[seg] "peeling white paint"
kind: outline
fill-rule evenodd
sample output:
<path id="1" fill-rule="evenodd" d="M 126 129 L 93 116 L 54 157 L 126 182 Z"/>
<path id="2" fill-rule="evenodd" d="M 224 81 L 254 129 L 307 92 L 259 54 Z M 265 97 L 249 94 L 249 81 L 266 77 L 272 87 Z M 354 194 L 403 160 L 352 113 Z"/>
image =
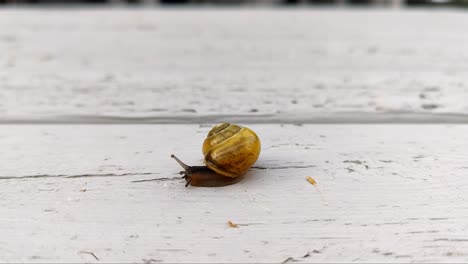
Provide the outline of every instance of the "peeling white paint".
<path id="1" fill-rule="evenodd" d="M 448 10 L 429 11 L 425 10 L 326 10 L 322 9 L 258 10 L 166 10 L 162 9 L 64 10 L 51 11 L 6 9 L 0 12 L 0 59 L 0 119 L 65 117 L 69 120 L 85 116 L 152 117 L 168 117 L 182 115 L 194 118 L 209 115 L 284 115 L 292 117 L 312 114 L 360 112 L 373 113 L 468 113 L 466 78 L 468 63 L 466 24 L 468 20 L 463 12 Z"/>
<path id="2" fill-rule="evenodd" d="M 178 176 L 179 166 L 169 157 L 172 152 L 190 164 L 201 165 L 201 143 L 208 128 L 195 125 L 87 126 L 55 126 L 3 126 L 0 133 L 1 161 L 0 175 L 18 177 L 0 180 L 3 189 L 0 198 L 0 255 L 3 262 L 96 262 L 92 255 L 79 252 L 92 252 L 103 262 L 142 262 L 153 259 L 163 262 L 281 262 L 290 257 L 300 262 L 450 262 L 466 260 L 464 245 L 467 233 L 465 201 L 468 197 L 465 188 L 468 126 L 420 125 L 251 125 L 261 138 L 263 146 L 262 153 L 256 165 L 266 169 L 252 169 L 244 180 L 232 186 L 220 188 L 185 188 L 183 180 L 132 182 L 138 180 Z M 323 203 L 319 194 L 307 180 L 306 175 L 315 178 L 328 203 Z M 32 174 L 50 174 L 49 177 L 23 178 Z M 229 228 L 228 220 L 238 224 L 240 228 Z M 82 174 L 91 174 L 87 177 L 68 177 Z M 137 172 L 151 172 L 155 174 L 144 175 Z M 115 176 L 123 172 L 130 174 Z"/>

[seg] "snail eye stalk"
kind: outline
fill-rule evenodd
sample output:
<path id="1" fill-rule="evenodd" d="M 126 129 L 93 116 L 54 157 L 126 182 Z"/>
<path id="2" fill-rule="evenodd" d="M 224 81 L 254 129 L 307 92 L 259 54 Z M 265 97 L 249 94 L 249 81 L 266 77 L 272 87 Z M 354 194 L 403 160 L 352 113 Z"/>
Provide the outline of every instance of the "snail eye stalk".
<path id="1" fill-rule="evenodd" d="M 173 154 L 172 153 L 171 158 L 173 158 L 177 161 L 176 162 L 180 164 L 182 168 L 183 167 L 186 171 L 187 170 L 191 167 L 189 166 L 184 163 Z"/>

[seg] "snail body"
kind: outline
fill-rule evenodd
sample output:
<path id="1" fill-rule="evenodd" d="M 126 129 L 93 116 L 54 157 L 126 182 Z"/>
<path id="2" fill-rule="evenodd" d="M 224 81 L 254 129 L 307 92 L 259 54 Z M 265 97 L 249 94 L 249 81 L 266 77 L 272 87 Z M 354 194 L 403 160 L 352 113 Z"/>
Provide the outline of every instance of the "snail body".
<path id="1" fill-rule="evenodd" d="M 233 124 L 226 123 L 222 123 L 213 127 L 208 134 L 203 144 L 202 150 L 206 166 L 189 166 L 180 161 L 175 155 L 170 155 L 185 169 L 181 172 L 187 182 L 186 186 L 217 187 L 229 185 L 239 182 L 247 171 L 256 161 L 260 153 L 261 146 L 259 138 L 251 129 Z"/>

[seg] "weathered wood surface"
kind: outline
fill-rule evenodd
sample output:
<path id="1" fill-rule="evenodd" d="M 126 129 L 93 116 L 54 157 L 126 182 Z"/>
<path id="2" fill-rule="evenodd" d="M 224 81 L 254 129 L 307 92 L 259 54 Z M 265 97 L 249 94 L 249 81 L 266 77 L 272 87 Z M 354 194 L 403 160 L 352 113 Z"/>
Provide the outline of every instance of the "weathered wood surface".
<path id="1" fill-rule="evenodd" d="M 292 262 L 468 262 L 466 187 L 468 127 L 461 125 L 279 125 L 283 123 L 314 123 L 467 122 L 467 16 L 455 11 L 412 11 L 250 10 L 121 10 L 32 10 L 0 9 L 0 161 L 0 235 L 0 261 L 7 262 Z M 251 124 L 263 141 L 263 151 L 257 164 L 239 184 L 223 188 L 185 188 L 177 172 L 181 169 L 169 156 L 172 152 L 190 164 L 201 164 L 201 144 L 210 123 L 222 120 Z M 324 203 L 315 189 L 305 179 L 306 175 L 315 178 L 325 197 Z M 179 125 L 119 125 L 110 123 L 183 123 Z M 99 123 L 108 125 L 40 125 L 36 123 Z M 239 229 L 227 226 L 229 220 L 239 225 Z M 4 125 L 22 123 L 37 125 Z"/>
<path id="2" fill-rule="evenodd" d="M 279 263 L 286 260 L 302 262 L 467 262 L 466 245 L 468 241 L 466 176 L 467 170 L 468 126 L 418 125 L 252 125 L 263 141 L 263 151 L 257 164 L 239 184 L 222 188 L 185 188 L 182 180 L 175 178 L 180 168 L 169 156 L 173 152 L 190 164 L 201 164 L 201 143 L 209 127 L 195 125 L 85 126 L 42 125 L 4 126 L 0 130 L 1 161 L 0 230 L 0 261 L 16 262 L 260 262 Z M 304 179 L 311 175 L 317 182 L 327 202 L 323 203 L 316 190 Z M 168 180 L 141 182 L 135 181 L 155 178 Z M 227 225 L 228 220 L 240 225 L 238 229 Z"/>
<path id="3" fill-rule="evenodd" d="M 141 9 L 81 10 L 38 10 L 0 9 L 0 121 L 4 122 L 44 120 L 77 121 L 97 116 L 138 117 L 151 117 L 158 122 L 166 119 L 199 122 L 213 120 L 212 116 L 236 115 L 246 120 L 261 121 L 269 117 L 273 123 L 279 119 L 288 122 L 287 116 L 301 115 L 308 123 L 323 117 L 341 121 L 340 113 L 363 112 L 380 114 L 399 113 L 409 122 L 419 119 L 432 120 L 435 116 L 428 115 L 416 116 L 412 114 L 450 113 L 467 114 L 468 110 L 467 96 L 468 38 L 466 32 L 467 16 L 462 12 L 450 10 L 441 11 L 407 10 L 402 11 L 293 9 L 283 10 Z M 460 116 L 463 123 L 468 119 L 464 116 Z"/>

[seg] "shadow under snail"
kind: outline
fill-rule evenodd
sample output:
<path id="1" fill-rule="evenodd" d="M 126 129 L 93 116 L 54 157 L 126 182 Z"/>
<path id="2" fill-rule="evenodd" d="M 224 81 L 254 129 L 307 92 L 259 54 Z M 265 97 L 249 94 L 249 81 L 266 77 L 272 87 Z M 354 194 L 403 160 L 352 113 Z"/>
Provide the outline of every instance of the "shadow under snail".
<path id="1" fill-rule="evenodd" d="M 204 157 L 204 162 L 206 166 L 190 166 L 185 164 L 174 155 L 171 155 L 185 170 L 180 172 L 186 181 L 186 187 L 189 185 L 203 187 L 218 187 L 230 185 L 239 182 L 247 171 L 256 161 L 260 153 L 261 146 L 259 138 L 251 129 L 233 124 L 226 123 L 222 123 L 213 127 L 209 132 L 203 144 L 202 150 Z"/>

